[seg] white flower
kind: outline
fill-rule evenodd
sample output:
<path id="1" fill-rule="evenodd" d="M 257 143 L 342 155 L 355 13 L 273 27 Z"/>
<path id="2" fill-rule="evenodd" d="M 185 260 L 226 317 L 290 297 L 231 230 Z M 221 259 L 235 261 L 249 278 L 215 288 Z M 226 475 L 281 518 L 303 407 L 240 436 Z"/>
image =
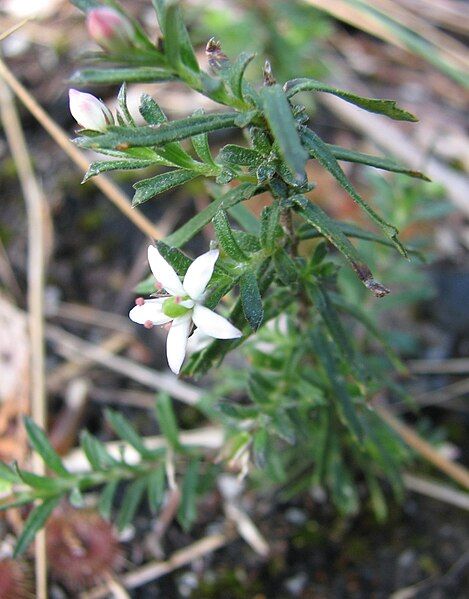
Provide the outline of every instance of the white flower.
<path id="1" fill-rule="evenodd" d="M 114 124 L 114 120 L 112 114 L 105 104 L 91 94 L 78 91 L 74 89 L 69 89 L 69 100 L 70 112 L 75 119 L 83 128 L 98 131 L 105 131 L 108 125 Z"/>
<path id="2" fill-rule="evenodd" d="M 192 322 L 197 328 L 198 336 L 202 334 L 209 337 L 220 339 L 229 339 L 242 337 L 242 333 L 227 320 L 203 305 L 207 286 L 212 276 L 215 264 L 219 254 L 219 250 L 211 250 L 195 259 L 188 269 L 182 283 L 172 267 L 161 255 L 155 246 L 148 246 L 148 258 L 151 270 L 157 281 L 157 287 L 166 291 L 168 296 L 145 300 L 141 298 L 137 299 L 136 305 L 129 313 L 130 319 L 149 328 L 155 325 L 165 325 L 170 327 L 167 339 L 167 357 L 169 366 L 174 373 L 178 374 L 185 358 L 189 336 L 191 332 Z"/>

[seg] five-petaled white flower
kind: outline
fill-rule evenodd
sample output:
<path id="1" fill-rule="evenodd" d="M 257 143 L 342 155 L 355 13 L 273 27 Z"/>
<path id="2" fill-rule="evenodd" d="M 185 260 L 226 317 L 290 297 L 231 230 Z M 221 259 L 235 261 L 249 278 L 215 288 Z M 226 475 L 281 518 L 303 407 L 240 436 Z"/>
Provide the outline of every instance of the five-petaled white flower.
<path id="1" fill-rule="evenodd" d="M 188 339 L 191 333 L 192 323 L 197 327 L 197 334 L 219 339 L 229 339 L 241 337 L 242 333 L 227 320 L 203 305 L 207 286 L 213 274 L 215 263 L 219 255 L 219 250 L 213 249 L 195 259 L 189 267 L 182 282 L 172 267 L 161 255 L 155 246 L 148 246 L 148 258 L 151 270 L 157 281 L 157 289 L 167 292 L 166 296 L 145 300 L 139 297 L 136 301 L 136 305 L 129 313 L 130 319 L 149 328 L 155 325 L 165 325 L 170 326 L 167 339 L 167 357 L 169 366 L 174 373 L 178 374 L 185 357 Z"/>

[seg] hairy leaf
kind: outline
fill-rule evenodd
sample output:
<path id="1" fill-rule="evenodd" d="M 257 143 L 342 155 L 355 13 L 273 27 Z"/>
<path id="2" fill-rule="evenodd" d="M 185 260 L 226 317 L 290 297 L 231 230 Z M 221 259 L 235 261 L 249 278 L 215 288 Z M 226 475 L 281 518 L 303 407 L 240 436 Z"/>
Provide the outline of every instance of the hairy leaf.
<path id="1" fill-rule="evenodd" d="M 175 187 L 183 184 L 199 176 L 199 173 L 193 171 L 180 169 L 162 173 L 151 178 L 142 180 L 134 184 L 134 188 L 136 189 L 132 202 L 132 206 L 137 206 L 143 203 L 157 195 L 165 192 Z"/>
<path id="2" fill-rule="evenodd" d="M 262 322 L 264 317 L 264 311 L 256 275 L 252 270 L 248 270 L 240 277 L 240 292 L 243 310 L 246 319 L 251 327 L 254 331 L 258 329 Z"/>

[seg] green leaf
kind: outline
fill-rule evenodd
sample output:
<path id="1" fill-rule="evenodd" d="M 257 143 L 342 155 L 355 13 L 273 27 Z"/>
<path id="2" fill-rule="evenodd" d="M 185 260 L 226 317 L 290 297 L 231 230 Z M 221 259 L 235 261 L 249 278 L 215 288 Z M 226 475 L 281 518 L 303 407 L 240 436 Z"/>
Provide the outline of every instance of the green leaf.
<path id="1" fill-rule="evenodd" d="M 25 484 L 35 489 L 51 494 L 55 494 L 59 492 L 63 489 L 62 479 L 52 478 L 46 476 L 38 475 L 29 471 L 23 470 L 16 466 L 16 471 L 18 475 Z"/>
<path id="2" fill-rule="evenodd" d="M 84 430 L 80 436 L 81 445 L 87 459 L 93 470 L 98 471 L 105 469 L 110 468 L 119 464 L 119 462 L 112 457 L 107 451 L 104 445 L 97 439 Z"/>
<path id="3" fill-rule="evenodd" d="M 253 330 L 256 331 L 262 323 L 264 316 L 264 311 L 256 275 L 252 270 L 248 270 L 240 277 L 240 293 L 243 311 L 247 321 Z"/>
<path id="4" fill-rule="evenodd" d="M 234 238 L 231 227 L 224 210 L 219 210 L 215 215 L 212 222 L 214 226 L 218 241 L 221 247 L 226 254 L 234 260 L 244 263 L 248 260 L 247 256 L 243 252 Z"/>
<path id="5" fill-rule="evenodd" d="M 0 461 L 0 481 L 6 481 L 13 484 L 17 483 L 21 481 L 21 479 L 15 471 L 11 467 L 4 463 Z"/>
<path id="6" fill-rule="evenodd" d="M 296 94 L 303 91 L 318 91 L 332 94 L 367 111 L 385 115 L 393 119 L 407 121 L 416 122 L 418 119 L 409 112 L 402 109 L 397 106 L 396 101 L 387 99 L 377 99 L 362 97 L 354 94 L 348 91 L 339 89 L 321 82 L 314 79 L 298 78 L 285 83 L 284 87 L 287 97 L 290 98 Z"/>
<path id="7" fill-rule="evenodd" d="M 128 108 L 127 99 L 127 85 L 125 81 L 122 84 L 117 97 L 118 105 L 125 122 L 125 124 L 131 126 L 135 126 L 135 122 Z"/>
<path id="8" fill-rule="evenodd" d="M 111 519 L 112 506 L 119 482 L 118 480 L 114 480 L 107 483 L 101 493 L 99 498 L 98 505 L 98 509 L 103 518 L 107 520 Z"/>
<path id="9" fill-rule="evenodd" d="M 363 438 L 363 428 L 360 420 L 357 414 L 357 409 L 349 395 L 346 385 L 342 375 L 337 367 L 333 347 L 328 339 L 321 331 L 316 329 L 309 334 L 313 345 L 313 349 L 319 361 L 323 366 L 328 378 L 328 381 L 331 387 L 333 400 L 337 406 L 340 417 L 344 424 L 350 431 L 356 440 L 359 441 Z"/>
<path id="10" fill-rule="evenodd" d="M 197 488 L 199 477 L 199 464 L 198 460 L 192 460 L 188 465 L 184 478 L 182 486 L 181 499 L 181 503 L 178 512 L 178 519 L 182 527 L 187 532 L 195 521 L 197 514 Z"/>
<path id="11" fill-rule="evenodd" d="M 298 274 L 295 263 L 285 250 L 283 248 L 279 248 L 273 255 L 273 260 L 274 264 L 277 274 L 280 279 L 285 285 L 290 286 L 295 283 L 298 279 Z"/>
<path id="12" fill-rule="evenodd" d="M 72 75 L 70 79 L 70 83 L 76 85 L 93 85 L 97 84 L 108 85 L 120 84 L 124 81 L 128 83 L 149 83 L 176 80 L 176 76 L 165 68 L 142 66 L 137 66 L 135 67 L 90 68 L 79 70 Z"/>
<path id="13" fill-rule="evenodd" d="M 266 428 L 260 428 L 254 433 L 253 440 L 253 453 L 254 463 L 256 467 L 262 470 L 266 467 L 266 456 L 268 448 L 268 433 Z"/>
<path id="14" fill-rule="evenodd" d="M 161 241 L 157 241 L 156 245 L 160 253 L 163 257 L 174 269 L 179 276 L 183 277 L 186 273 L 188 269 L 192 262 L 185 254 L 176 248 L 168 246 L 167 244 Z M 153 280 L 154 282 L 154 275 Z"/>
<path id="15" fill-rule="evenodd" d="M 126 441 L 144 458 L 151 459 L 155 454 L 151 450 L 147 449 L 142 440 L 142 438 L 135 429 L 131 422 L 118 412 L 108 409 L 105 412 L 105 417 L 114 431 L 122 440 Z"/>
<path id="16" fill-rule="evenodd" d="M 192 144 L 197 155 L 203 162 L 211 166 L 216 167 L 217 166 L 212 156 L 209 144 L 207 132 L 202 134 L 194 136 L 191 139 Z M 201 109 L 193 114 L 204 114 L 204 111 Z"/>
<path id="17" fill-rule="evenodd" d="M 172 401 L 169 395 L 165 393 L 159 393 L 155 403 L 155 414 L 162 433 L 168 442 L 170 446 L 176 450 L 180 450 L 179 433 L 178 426 L 172 404 Z"/>
<path id="18" fill-rule="evenodd" d="M 193 116 L 161 124 L 159 127 L 143 126 L 135 128 L 127 127 L 110 126 L 105 133 L 89 138 L 80 138 L 76 141 L 82 146 L 92 149 L 118 149 L 122 146 L 135 147 L 161 146 L 170 142 L 179 141 L 199 134 L 221 129 L 234 127 L 237 113 L 231 112 Z"/>
<path id="19" fill-rule="evenodd" d="M 206 208 L 200 212 L 175 232 L 165 238 L 164 242 L 171 246 L 180 247 L 184 245 L 191 239 L 206 225 L 211 221 L 219 209 L 228 210 L 237 204 L 254 196 L 259 192 L 259 187 L 255 185 L 247 183 L 243 183 L 215 200 Z"/>
<path id="20" fill-rule="evenodd" d="M 337 225 L 322 209 L 308 201 L 304 196 L 297 195 L 291 198 L 298 206 L 297 211 L 302 217 L 314 227 L 340 251 L 349 262 L 356 273 L 364 285 L 377 297 L 382 297 L 390 291 L 379 283 L 375 281 L 369 268 L 363 261 L 355 248 Z"/>
<path id="21" fill-rule="evenodd" d="M 406 257 L 406 252 L 404 248 L 397 238 L 398 232 L 397 228 L 388 223 L 371 208 L 361 197 L 347 178 L 340 166 L 325 142 L 311 130 L 305 129 L 302 136 L 306 146 L 322 166 L 327 169 L 338 182 L 349 194 L 352 198 L 370 217 L 375 222 L 379 225 L 387 237 L 389 237 L 399 251 Z"/>
<path id="22" fill-rule="evenodd" d="M 229 209 L 229 213 L 240 226 L 244 228 L 247 233 L 257 236 L 259 235 L 259 223 L 257 219 L 250 210 L 248 210 L 243 204 L 238 204 Z"/>
<path id="23" fill-rule="evenodd" d="M 154 99 L 150 95 L 143 93 L 140 98 L 140 104 L 139 109 L 140 113 L 146 122 L 150 125 L 159 125 L 162 123 L 167 122 L 167 118 L 163 111 Z"/>
<path id="24" fill-rule="evenodd" d="M 401 173 L 420 180 L 429 181 L 431 180 L 423 173 L 408 168 L 398 162 L 386 157 L 380 157 L 359 152 L 328 143 L 327 146 L 335 158 L 343 161 L 368 165 L 380 169 L 392 172 Z"/>
<path id="25" fill-rule="evenodd" d="M 86 13 L 87 11 L 101 6 L 101 3 L 96 0 L 70 0 L 70 2 L 80 10 Z"/>
<path id="26" fill-rule="evenodd" d="M 178 0 L 168 0 L 165 4 L 164 9 L 159 12 L 162 18 L 160 22 L 161 28 L 164 34 L 164 51 L 170 65 L 178 72 L 186 72 L 186 68 L 194 74 L 198 74 L 200 69 L 186 28 L 183 20 Z M 189 80 L 194 84 L 199 81 L 196 77 Z"/>
<path id="27" fill-rule="evenodd" d="M 255 150 L 233 144 L 228 144 L 221 149 L 216 159 L 216 161 L 228 166 L 247 166 L 251 168 L 257 168 L 265 158 Z"/>
<path id="28" fill-rule="evenodd" d="M 163 502 L 165 489 L 165 471 L 163 467 L 159 467 L 154 469 L 148 476 L 147 483 L 148 502 L 151 513 L 155 514 L 158 510 Z"/>
<path id="29" fill-rule="evenodd" d="M 243 80 L 246 69 L 255 56 L 255 54 L 248 54 L 243 52 L 238 57 L 234 63 L 229 67 L 227 75 L 230 86 L 234 96 L 239 99 L 243 100 Z"/>
<path id="30" fill-rule="evenodd" d="M 308 154 L 302 144 L 296 127 L 296 123 L 292 113 L 290 105 L 287 98 L 280 85 L 276 84 L 271 86 L 262 88 L 261 95 L 266 119 L 274 137 L 278 144 L 280 152 L 285 162 L 298 182 L 302 183 L 306 181 L 305 165 L 308 158 Z"/>
<path id="31" fill-rule="evenodd" d="M 41 504 L 33 508 L 24 525 L 23 530 L 17 542 L 13 556 L 15 558 L 19 557 L 28 547 L 34 538 L 38 531 L 42 529 L 50 515 L 61 500 L 61 496 L 45 499 Z"/>
<path id="32" fill-rule="evenodd" d="M 334 340 L 336 347 L 346 362 L 353 370 L 358 378 L 363 381 L 366 379 L 366 375 L 364 365 L 360 362 L 353 346 L 350 338 L 343 326 L 335 307 L 331 301 L 327 292 L 321 285 L 315 285 L 308 283 L 306 285 L 307 292 L 315 306 L 319 311 L 332 339 Z"/>
<path id="33" fill-rule="evenodd" d="M 67 477 L 71 475 L 64 466 L 59 456 L 53 448 L 43 430 L 30 418 L 26 416 L 24 419 L 25 428 L 28 435 L 28 439 L 33 448 L 40 456 L 46 465 L 52 470 L 62 477 Z"/>
<path id="34" fill-rule="evenodd" d="M 157 195 L 165 192 L 175 187 L 183 184 L 199 176 L 200 173 L 184 169 L 180 169 L 159 174 L 154 177 L 142 180 L 134 184 L 135 192 L 132 202 L 133 207 L 137 206 L 147 201 Z"/>
<path id="35" fill-rule="evenodd" d="M 146 487 L 147 481 L 143 477 L 137 479 L 128 485 L 116 520 L 116 525 L 119 532 L 121 532 L 133 519 L 140 504 Z"/>
<path id="36" fill-rule="evenodd" d="M 278 203 L 264 207 L 261 214 L 260 229 L 260 238 L 261 246 L 269 252 L 272 252 L 276 247 L 278 238 L 281 236 L 281 229 L 279 224 L 280 210 Z"/>
<path id="37" fill-rule="evenodd" d="M 98 161 L 91 163 L 82 181 L 83 184 L 91 178 L 104 172 L 119 170 L 130 170 L 146 168 L 157 163 L 157 160 L 144 160 L 124 159 L 122 160 Z"/>

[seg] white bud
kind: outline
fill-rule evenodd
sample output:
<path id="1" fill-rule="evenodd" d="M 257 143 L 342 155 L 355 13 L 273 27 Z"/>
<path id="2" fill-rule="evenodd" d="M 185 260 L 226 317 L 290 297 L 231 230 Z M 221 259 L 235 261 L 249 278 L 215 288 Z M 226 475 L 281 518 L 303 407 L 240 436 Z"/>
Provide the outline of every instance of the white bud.
<path id="1" fill-rule="evenodd" d="M 70 112 L 75 119 L 83 128 L 98 131 L 105 131 L 108 125 L 114 124 L 114 120 L 110 111 L 105 104 L 91 94 L 78 91 L 74 89 L 69 89 L 69 98 Z"/>

